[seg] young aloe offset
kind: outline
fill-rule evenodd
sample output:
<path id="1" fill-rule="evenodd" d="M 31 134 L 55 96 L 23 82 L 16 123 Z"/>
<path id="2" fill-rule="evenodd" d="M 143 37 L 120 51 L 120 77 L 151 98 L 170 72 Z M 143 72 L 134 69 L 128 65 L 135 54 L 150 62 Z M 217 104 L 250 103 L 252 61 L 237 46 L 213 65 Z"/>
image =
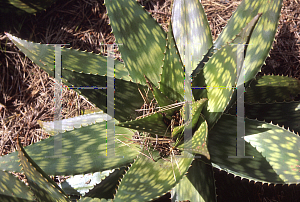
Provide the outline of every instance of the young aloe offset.
<path id="1" fill-rule="evenodd" d="M 149 201 L 159 197 L 172 189 L 173 200 L 208 201 L 216 201 L 212 166 L 241 177 L 261 182 L 287 184 L 300 182 L 298 167 L 300 137 L 294 133 L 299 131 L 299 116 L 300 102 L 291 100 L 300 93 L 300 82 L 296 79 L 287 77 L 268 75 L 255 78 L 264 63 L 272 46 L 281 10 L 282 0 L 243 0 L 216 41 L 213 43 L 207 19 L 202 6 L 199 0 L 174 0 L 172 7 L 172 16 L 168 32 L 164 32 L 160 25 L 135 0 L 106 0 L 105 4 L 116 41 L 125 63 L 114 60 L 115 75 L 114 114 L 107 111 L 106 90 L 76 89 L 107 114 L 90 114 L 69 119 L 62 120 L 63 131 L 53 130 L 54 122 L 45 122 L 40 125 L 54 136 L 17 151 L 21 154 L 21 166 L 16 152 L 0 158 L 1 175 L 7 179 L 11 178 L 9 171 L 21 172 L 21 167 L 29 167 L 23 171 L 29 180 L 43 180 L 32 177 L 28 170 L 31 166 L 23 163 L 25 156 L 42 178 L 49 180 L 46 175 L 74 175 L 92 173 L 89 179 L 86 175 L 80 183 L 69 180 L 62 184 L 60 188 L 48 190 L 36 185 L 32 190 L 39 201 L 45 201 L 44 196 L 38 193 L 44 192 L 46 196 L 60 197 L 59 200 L 66 200 L 66 195 L 76 195 L 81 197 L 79 201 L 104 201 L 109 198 L 115 201 Z M 62 47 L 62 80 L 65 85 L 81 87 L 88 86 L 106 86 L 107 58 L 103 56 Z M 7 35 L 23 53 L 50 75 L 54 77 L 53 58 L 55 50 L 53 46 L 25 41 L 7 33 Z M 246 88 L 245 99 L 245 134 L 243 138 L 245 146 L 245 158 L 237 155 L 237 130 L 236 101 L 241 95 L 237 89 L 242 86 Z M 16 194 L 18 190 L 10 185 L 14 181 L 2 180 L 5 185 L 1 190 L 1 196 L 34 200 L 31 196 Z M 106 121 L 111 117 L 115 124 L 115 141 L 106 143 Z M 53 158 L 55 137 L 60 132 L 62 145 L 61 157 Z M 239 60 L 242 53 L 243 60 Z M 92 183 L 92 189 L 88 184 Z"/>

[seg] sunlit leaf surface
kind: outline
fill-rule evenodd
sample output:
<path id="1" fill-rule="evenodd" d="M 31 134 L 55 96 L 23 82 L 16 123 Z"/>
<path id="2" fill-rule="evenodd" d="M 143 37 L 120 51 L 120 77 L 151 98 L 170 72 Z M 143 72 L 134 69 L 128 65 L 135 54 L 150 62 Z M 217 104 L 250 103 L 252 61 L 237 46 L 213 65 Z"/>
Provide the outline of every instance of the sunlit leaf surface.
<path id="1" fill-rule="evenodd" d="M 236 116 L 227 115 L 223 115 L 216 125 L 210 132 L 208 140 L 208 147 L 213 165 L 219 168 L 239 176 L 254 180 L 272 183 L 298 183 L 300 175 L 297 169 L 297 160 L 300 155 L 299 154 L 298 142 L 300 138 L 294 134 L 284 129 L 268 123 L 245 118 L 245 130 L 246 134 L 245 138 L 247 142 L 245 142 L 245 156 L 254 156 L 254 158 L 228 158 L 228 156 L 236 156 L 236 151 L 237 125 Z M 246 143 L 250 141 L 251 144 Z"/>
<path id="2" fill-rule="evenodd" d="M 204 156 L 208 159 L 210 159 L 210 157 L 207 146 L 207 141 L 208 127 L 206 122 L 201 116 L 199 119 L 199 123 L 200 125 L 194 133 L 192 139 L 186 140 L 185 139 L 184 143 L 177 147 L 183 149 L 186 151 L 190 152 L 194 154 L 199 154 Z"/>
<path id="3" fill-rule="evenodd" d="M 212 38 L 211 33 L 207 19 L 204 11 L 200 1 L 196 0 L 186 1 L 188 0 L 175 0 L 173 4 L 172 17 L 172 24 L 173 28 L 174 36 L 179 52 L 181 56 L 182 60 L 190 61 L 192 70 L 196 68 L 196 67 L 199 62 L 207 52 L 212 45 Z M 187 58 L 186 53 L 192 55 L 192 58 Z"/>
<path id="4" fill-rule="evenodd" d="M 18 157 L 20 158 L 20 162 L 22 169 L 23 169 L 31 189 L 35 196 L 37 197 L 38 201 L 43 201 L 47 202 L 56 201 L 61 202 L 65 201 L 69 201 L 68 197 L 56 183 L 31 159 L 25 151 L 19 142 L 18 143 Z"/>
<path id="5" fill-rule="evenodd" d="M 255 119 L 264 120 L 267 122 L 273 122 L 273 124 L 280 124 L 278 125 L 283 126 L 287 129 L 288 127 L 292 132 L 294 129 L 295 133 L 300 133 L 300 102 L 298 101 L 296 102 L 281 103 L 263 104 L 245 104 L 245 114 L 248 118 Z"/>
<path id="6" fill-rule="evenodd" d="M 184 89 L 184 71 L 183 64 L 182 62 L 176 46 L 175 43 L 173 35 L 172 25 L 170 22 L 169 29 L 167 36 L 168 37 L 167 42 L 166 50 L 163 67 L 160 84 L 160 90 L 169 98 L 174 101 L 183 101 Z"/>
<path id="7" fill-rule="evenodd" d="M 24 182 L 21 181 L 10 173 L 0 170 L 0 195 L 1 201 L 5 202 L 9 202 L 13 201 L 18 202 L 35 201 L 35 196 L 34 198 L 33 193 L 28 186 L 26 186 Z"/>
<path id="8" fill-rule="evenodd" d="M 90 173 L 83 175 L 78 175 L 72 176 L 65 181 L 60 184 L 60 187 L 69 195 L 85 195 L 90 189 L 94 188 L 95 185 L 100 183 L 104 179 L 111 174 L 114 170 L 109 170 L 101 172 Z"/>
<path id="9" fill-rule="evenodd" d="M 149 201 L 162 195 L 174 187 L 184 175 L 188 169 L 193 160 L 193 155 L 186 153 L 179 156 L 172 156 L 172 155 L 165 159 L 160 159 L 155 162 L 144 155 L 140 155 L 135 161 L 129 169 L 122 180 L 119 188 L 115 197 L 114 201 L 118 202 L 129 201 L 136 202 L 145 201 Z M 158 155 L 157 153 L 153 152 L 153 155 Z M 175 173 L 176 182 L 174 178 L 174 173 Z"/>
<path id="10" fill-rule="evenodd" d="M 211 202 L 216 201 L 216 195 L 213 172 L 212 166 L 206 164 L 199 159 L 195 159 L 192 164 L 188 171 L 188 173 L 176 186 L 172 191 L 172 200 L 182 201 L 187 200 L 191 201 L 204 202 L 210 201 Z"/>
<path id="11" fill-rule="evenodd" d="M 63 133 L 61 140 L 62 146 L 61 155 L 54 156 L 54 141 L 57 136 L 53 136 L 26 147 L 26 151 L 35 162 L 49 175 L 69 175 L 82 174 L 101 171 L 111 169 L 125 165 L 133 161 L 133 160 L 137 155 L 140 148 L 136 145 L 132 145 L 128 146 L 122 143 L 123 142 L 127 143 L 132 139 L 133 132 L 126 128 L 115 126 L 115 142 L 110 142 L 107 146 L 106 139 L 106 122 L 102 122 L 79 128 L 75 128 L 74 130 Z M 18 162 L 16 152 L 13 153 L 0 158 L 0 169 L 20 172 L 20 169 L 14 165 Z M 107 158 L 107 155 L 113 156 L 113 153 L 107 154 L 108 148 L 115 147 L 115 156 Z"/>
<path id="12" fill-rule="evenodd" d="M 119 45 L 119 49 L 122 55 L 122 57 L 133 81 L 145 84 L 144 75 L 150 78 L 157 87 L 160 80 L 161 67 L 163 64 L 163 60 L 166 41 L 166 35 L 161 26 L 151 17 L 149 13 L 145 10 L 134 0 L 121 0 L 117 1 L 113 0 L 105 0 L 105 4 L 116 41 Z"/>
<path id="13" fill-rule="evenodd" d="M 61 49 L 62 64 L 62 68 L 68 70 L 89 74 L 107 75 L 107 57 L 89 52 L 85 52 L 77 50 L 66 48 Z M 7 33 L 7 35 L 22 52 L 30 59 L 41 68 L 47 72 L 50 76 L 54 77 L 54 70 L 55 48 L 53 45 L 49 45 L 45 44 L 35 43 L 20 39 Z M 124 80 L 128 81 L 132 79 L 128 75 L 128 71 L 124 68 L 124 64 L 118 61 L 119 60 L 114 60 L 115 66 L 115 78 Z M 64 73 L 62 73 L 62 78 L 64 78 Z M 89 86 L 94 86 L 97 84 L 92 84 Z"/>
<path id="14" fill-rule="evenodd" d="M 288 101 L 292 101 L 300 92 L 300 82 L 298 79 L 290 77 L 282 76 L 265 75 L 259 77 L 251 82 L 250 86 L 247 90 L 245 94 L 245 102 L 250 103 L 269 103 L 277 101 L 278 102 Z"/>
<path id="15" fill-rule="evenodd" d="M 236 46 L 226 45 L 215 53 L 205 66 L 203 70 L 204 79 L 205 78 L 208 102 L 207 110 L 204 110 L 203 113 L 208 123 L 209 127 L 213 125 L 220 116 L 225 109 L 230 100 L 236 84 L 236 59 L 237 55 L 236 53 L 237 49 Z"/>

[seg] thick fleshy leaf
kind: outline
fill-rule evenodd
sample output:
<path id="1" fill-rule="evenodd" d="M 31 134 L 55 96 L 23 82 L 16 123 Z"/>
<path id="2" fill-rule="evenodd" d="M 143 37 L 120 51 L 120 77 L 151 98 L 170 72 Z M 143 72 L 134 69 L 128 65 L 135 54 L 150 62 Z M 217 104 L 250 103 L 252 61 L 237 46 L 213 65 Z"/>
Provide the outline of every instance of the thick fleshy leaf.
<path id="1" fill-rule="evenodd" d="M 176 100 L 179 101 L 184 101 L 183 94 L 184 96 L 184 70 L 182 62 L 175 43 L 173 35 L 172 25 L 170 22 L 169 29 L 167 36 L 167 43 L 164 61 L 160 84 L 160 90 L 169 98 L 175 102 Z"/>
<path id="2" fill-rule="evenodd" d="M 245 104 L 245 114 L 248 118 L 261 120 L 261 121 L 265 120 L 267 122 L 273 122 L 273 124 L 280 124 L 278 125 L 283 126 L 287 129 L 293 130 L 297 133 L 300 133 L 300 102 L 298 101 L 296 102 L 281 103 L 263 104 Z"/>
<path id="3" fill-rule="evenodd" d="M 206 164 L 199 159 L 195 159 L 192 164 L 188 171 L 187 175 L 183 177 L 183 178 L 176 186 L 171 192 L 172 196 L 172 202 L 179 201 L 185 201 L 185 200 L 201 202 L 206 202 L 210 201 L 211 202 L 216 201 L 216 195 L 214 179 L 213 170 L 211 165 Z"/>
<path id="4" fill-rule="evenodd" d="M 88 197 L 84 197 L 79 200 L 77 201 L 82 202 L 108 202 L 112 200 L 103 199 L 95 198 Z"/>
<path id="5" fill-rule="evenodd" d="M 97 123 L 109 120 L 111 120 L 111 118 L 109 115 L 102 113 L 104 112 L 99 112 L 97 113 L 89 114 L 71 118 L 61 120 L 61 130 L 57 130 L 54 126 L 55 126 L 55 122 L 54 121 L 50 122 L 46 122 L 38 121 L 39 125 L 48 133 L 52 135 L 55 135 L 66 130 L 69 131 L 74 129 L 74 127 L 77 128 L 88 125 L 92 123 Z"/>
<path id="6" fill-rule="evenodd" d="M 131 129 L 147 132 L 152 134 L 163 135 L 161 136 L 170 135 L 170 130 L 166 123 L 164 121 L 166 118 L 164 114 L 162 113 L 167 113 L 167 112 L 172 110 L 173 112 L 174 108 L 167 110 L 166 111 L 162 110 L 158 112 L 155 112 L 144 117 L 139 118 L 135 120 L 119 123 L 118 126 L 120 126 L 128 128 L 133 128 Z"/>
<path id="7" fill-rule="evenodd" d="M 193 155 L 186 153 L 179 156 L 171 156 L 166 159 L 160 159 L 155 162 L 147 157 L 143 155 L 139 155 L 138 157 L 129 169 L 122 180 L 116 195 L 115 196 L 114 201 L 119 202 L 127 201 L 138 202 L 145 201 L 149 201 L 153 199 L 162 195 L 174 187 L 184 175 L 188 169 L 193 160 Z"/>
<path id="8" fill-rule="evenodd" d="M 245 51 L 241 52 L 239 51 L 243 51 L 236 45 L 241 44 L 246 44 L 249 40 L 252 32 L 258 20 L 261 16 L 261 14 L 257 14 L 235 37 L 231 42 L 231 43 L 226 45 L 226 46 L 231 45 L 233 49 L 234 47 L 236 52 L 234 53 L 236 57 L 229 56 L 229 58 L 232 58 L 237 61 L 238 66 L 236 66 L 237 70 L 237 74 L 231 76 L 238 79 L 241 78 L 245 78 L 241 74 L 243 65 L 244 53 Z M 193 78 L 193 83 L 191 84 L 195 87 L 198 87 L 198 89 L 193 89 L 193 94 L 196 99 L 207 97 L 207 89 L 205 88 L 206 84 L 203 67 L 207 62 L 210 58 L 214 58 L 213 53 L 214 49 L 212 47 L 205 56 L 203 60 L 200 62 L 195 70 L 192 74 Z M 231 102 L 230 105 L 231 105 L 235 102 L 236 98 L 236 95 Z M 247 49 L 247 46 L 244 48 Z M 236 94 L 236 89 L 235 92 Z"/>
<path id="9" fill-rule="evenodd" d="M 62 202 L 65 201 L 69 201 L 68 197 L 58 185 L 39 167 L 29 156 L 18 141 L 18 155 L 22 169 L 23 169 L 31 189 L 35 196 L 37 197 L 38 201 L 43 201 L 47 202 L 56 201 Z"/>
<path id="10" fill-rule="evenodd" d="M 89 52 L 85 52 L 73 49 L 65 48 L 61 48 L 62 66 L 63 69 L 74 71 L 87 74 L 98 75 L 102 76 L 107 75 L 107 57 Z M 30 59 L 41 68 L 47 72 L 50 76 L 54 77 L 54 69 L 53 62 L 54 64 L 55 47 L 52 45 L 43 44 L 31 42 L 15 37 L 8 33 L 6 33 L 10 40 Z M 119 60 L 114 60 L 115 68 L 115 78 L 130 81 L 131 79 L 128 75 L 128 71 L 124 68 L 124 64 L 118 61 Z M 65 76 L 62 70 L 62 79 Z M 89 86 L 94 86 L 98 84 L 93 84 Z"/>
<path id="11" fill-rule="evenodd" d="M 254 158 L 230 158 L 227 156 L 236 156 L 237 121 L 236 116 L 227 115 L 223 115 L 216 125 L 210 132 L 208 139 L 208 147 L 213 165 L 218 168 L 242 177 L 252 180 L 273 183 L 298 183 L 300 175 L 297 169 L 297 159 L 299 156 L 299 149 L 297 143 L 300 139 L 298 136 L 282 128 L 268 123 L 245 118 L 245 130 L 246 134 L 245 139 L 248 141 L 253 141 L 254 145 L 256 141 L 264 145 L 269 147 L 266 153 L 260 151 L 260 144 L 256 148 L 245 141 L 245 156 L 254 156 Z M 259 141 L 257 137 L 262 137 Z M 281 162 L 280 159 L 284 159 Z"/>
<path id="12" fill-rule="evenodd" d="M 105 4 L 116 41 L 119 45 L 119 49 L 122 55 L 122 57 L 133 81 L 145 84 L 144 75 L 152 79 L 152 81 L 157 87 L 160 80 L 161 67 L 163 63 L 164 52 L 166 43 L 166 35 L 161 26 L 151 17 L 149 13 L 145 10 L 134 0 L 124 0 L 120 1 L 110 0 L 105 0 Z"/>
<path id="13" fill-rule="evenodd" d="M 120 121 L 125 121 L 130 120 L 135 118 L 140 115 L 134 110 L 141 108 L 144 103 L 144 101 L 138 90 L 139 88 L 142 92 L 145 88 L 147 91 L 147 87 L 145 86 L 128 81 L 126 81 L 119 79 L 115 79 L 115 83 L 114 102 L 114 114 L 108 114 Z M 93 103 L 98 107 L 105 113 L 107 112 L 107 89 L 84 89 L 85 86 L 93 86 L 106 87 L 106 77 L 97 75 L 92 75 L 79 73 L 74 71 L 67 70 L 63 70 L 63 76 L 71 83 L 75 86 L 83 86 L 81 89 L 78 89 L 81 93 L 83 95 L 89 99 L 89 101 Z M 152 95 L 149 93 L 149 99 L 152 99 Z"/>
<path id="14" fill-rule="evenodd" d="M 300 157 L 300 137 L 291 132 L 277 126 L 270 124 L 266 123 L 264 124 L 260 124 L 260 128 L 265 128 L 271 130 L 262 133 L 258 133 L 251 135 L 246 136 L 244 140 L 248 142 L 259 151 L 263 155 L 273 168 L 273 169 L 277 174 L 285 183 L 296 184 L 300 182 L 300 175 L 299 173 L 300 169 L 300 165 L 299 161 Z"/>
<path id="15" fill-rule="evenodd" d="M 192 102 L 191 109 L 192 121 L 191 125 L 192 129 L 195 129 L 196 126 L 199 121 L 199 119 L 201 119 L 201 123 L 204 121 L 202 117 L 201 116 L 201 112 L 207 101 L 207 99 L 205 98 L 200 100 L 194 101 Z M 181 126 L 174 127 L 172 134 L 173 137 L 177 137 L 176 136 L 180 138 L 184 129 L 185 125 L 181 125 Z M 182 116 L 184 120 L 185 114 L 185 105 L 184 105 L 181 110 L 180 112 L 181 114 L 181 118 Z M 186 124 L 188 124 L 187 122 Z"/>
<path id="16" fill-rule="evenodd" d="M 162 107 L 173 104 L 174 102 L 168 98 L 165 94 L 152 83 L 150 79 L 145 76 L 146 81 L 148 85 L 148 86 L 152 92 L 155 99 L 159 105 L 161 107 Z"/>
<path id="17" fill-rule="evenodd" d="M 113 198 L 115 194 L 121 179 L 124 175 L 127 169 L 127 167 L 122 167 L 119 169 L 117 169 L 106 178 L 99 184 L 98 184 L 85 195 L 86 197 L 90 197 L 102 199 L 104 198 L 107 199 L 111 199 Z"/>
<path id="18" fill-rule="evenodd" d="M 203 113 L 207 122 L 208 122 L 209 127 L 212 127 L 216 121 L 217 121 L 228 104 L 230 100 L 236 84 L 236 59 L 237 55 L 236 53 L 237 49 L 236 46 L 226 45 L 216 52 L 213 56 L 208 62 L 205 66 L 203 70 L 203 74 L 205 79 L 208 102 L 207 108 L 203 110 Z"/>
<path id="19" fill-rule="evenodd" d="M 194 154 L 199 154 L 204 156 L 208 159 L 210 159 L 210 157 L 207 146 L 207 142 L 208 126 L 204 118 L 200 117 L 199 123 L 200 125 L 193 135 L 192 139 L 188 140 L 185 140 L 184 143 L 177 147 L 180 149 L 184 149 L 184 151 L 186 151 L 190 152 Z"/>
<path id="20" fill-rule="evenodd" d="M 34 198 L 33 193 L 30 189 L 28 185 L 27 187 L 24 182 L 21 181 L 16 177 L 10 173 L 0 170 L 0 195 L 1 201 L 6 202 L 12 202 L 10 201 L 20 202 L 35 201 L 35 196 Z"/>
<path id="21" fill-rule="evenodd" d="M 2 4 L 1 9 L 0 8 L 1 13 L 7 13 L 22 14 L 26 13 L 31 14 L 41 11 L 45 9 L 55 2 L 57 0 L 29 0 L 25 1 L 19 0 L 8 0 L 10 1 L 1 0 L 0 3 Z"/>
<path id="22" fill-rule="evenodd" d="M 173 4 L 172 17 L 172 24 L 174 36 L 180 55 L 183 61 L 190 61 L 192 70 L 196 68 L 197 64 L 202 60 L 203 56 L 207 53 L 208 49 L 212 46 L 212 38 L 211 33 L 207 19 L 203 8 L 199 0 L 193 0 L 189 1 L 185 0 L 175 0 Z M 185 54 L 188 52 L 189 55 L 192 55 L 192 59 L 186 58 Z"/>
<path id="23" fill-rule="evenodd" d="M 49 175 L 69 175 L 82 174 L 107 170 L 123 166 L 133 161 L 133 160 L 137 155 L 140 148 L 136 145 L 127 146 L 122 142 L 127 142 L 132 138 L 133 132 L 126 128 L 115 126 L 115 143 L 112 142 L 107 145 L 106 140 L 106 122 L 102 122 L 68 131 L 63 133 L 60 141 L 62 145 L 61 155 L 54 156 L 54 141 L 58 142 L 56 135 L 26 147 L 26 151 L 37 164 Z M 0 158 L 0 169 L 4 170 L 20 172 L 20 168 L 16 166 L 18 160 L 17 159 L 16 153 L 12 153 Z M 109 151 L 107 147 L 111 148 L 114 146 L 116 156 L 108 158 L 107 156 L 114 155 L 113 153 L 106 153 Z"/>
<path id="24" fill-rule="evenodd" d="M 268 1 L 262 0 L 262 5 L 259 6 L 258 13 L 263 13 L 259 21 L 255 27 L 251 35 L 244 62 L 245 66 L 245 75 L 244 79 L 246 83 L 247 82 L 254 78 L 260 70 L 266 59 L 272 46 L 275 35 L 277 31 L 278 23 L 281 11 L 282 3 L 283 0 L 276 0 Z M 239 84 L 242 83 L 240 76 Z"/>
<path id="25" fill-rule="evenodd" d="M 250 86 L 247 90 L 245 96 L 245 102 L 250 103 L 268 103 L 275 102 L 292 101 L 299 93 L 300 95 L 300 82 L 298 79 L 290 77 L 282 76 L 276 75 L 278 76 L 270 75 L 265 75 L 259 77 L 251 82 Z"/>
<path id="26" fill-rule="evenodd" d="M 62 183 L 61 182 L 60 186 L 68 195 L 84 195 L 97 184 L 98 184 L 102 181 L 113 172 L 115 171 L 113 170 L 107 170 L 107 171 L 91 173 L 83 175 L 78 175 L 72 176 Z"/>
<path id="27" fill-rule="evenodd" d="M 262 13 L 261 18 L 255 27 L 248 42 L 249 43 L 246 54 L 244 63 L 245 65 L 245 77 L 240 77 L 238 84 L 243 84 L 242 80 L 246 80 L 244 81 L 247 82 L 254 78 L 260 69 L 264 62 L 267 57 L 272 45 L 275 35 L 277 27 L 282 5 L 282 0 L 267 1 L 263 0 L 243 0 L 239 6 L 214 44 L 214 47 L 217 49 L 221 47 L 228 42 L 230 42 L 251 19 L 258 14 Z"/>

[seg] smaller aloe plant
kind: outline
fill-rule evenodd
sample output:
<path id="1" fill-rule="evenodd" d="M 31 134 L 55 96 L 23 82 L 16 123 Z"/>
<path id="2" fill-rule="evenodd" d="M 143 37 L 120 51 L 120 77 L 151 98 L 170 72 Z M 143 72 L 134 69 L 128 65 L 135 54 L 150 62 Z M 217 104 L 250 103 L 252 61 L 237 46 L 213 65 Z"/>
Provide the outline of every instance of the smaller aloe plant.
<path id="1" fill-rule="evenodd" d="M 40 201 L 60 201 L 67 200 L 66 195 L 81 195 L 80 201 L 103 201 L 110 198 L 116 201 L 148 201 L 158 197 L 172 189 L 173 200 L 208 201 L 215 201 L 216 197 L 212 166 L 251 180 L 269 183 L 298 183 L 300 179 L 298 170 L 299 148 L 299 136 L 285 128 L 292 128 L 299 133 L 299 101 L 288 100 L 291 95 L 295 96 L 299 94 L 300 84 L 297 79 L 280 76 L 266 75 L 255 78 L 270 51 L 278 23 L 282 1 L 246 0 L 242 1 L 218 39 L 213 43 L 207 19 L 199 0 L 173 0 L 172 17 L 167 34 L 159 25 L 136 1 L 106 0 L 105 3 L 117 43 L 123 45 L 119 47 L 124 63 L 115 60 L 115 74 L 114 113 L 102 114 L 96 113 L 62 120 L 63 131 L 52 130 L 54 122 L 45 122 L 40 125 L 54 136 L 22 149 L 19 144 L 19 158 L 15 152 L 0 158 L 3 179 L 12 179 L 8 171 L 20 172 L 19 159 L 36 199 Z M 61 52 L 63 58 L 62 81 L 69 86 L 106 86 L 106 57 L 62 47 Z M 8 34 L 6 35 L 34 62 L 53 76 L 53 63 L 54 47 L 26 41 Z M 241 96 L 238 90 L 242 85 L 246 88 L 245 99 L 245 137 L 244 135 L 246 156 L 254 156 L 254 158 L 227 158 L 236 155 L 237 129 L 236 98 Z M 106 90 L 90 90 L 80 89 L 79 91 L 106 113 Z M 76 183 L 72 178 L 61 185 L 62 189 L 58 188 L 46 175 L 72 175 L 94 173 L 90 178 L 86 174 L 80 184 Z M 115 145 L 106 144 L 106 122 L 115 122 Z M 55 135 L 62 132 L 63 149 L 59 158 L 53 156 Z M 2 196 L 14 198 L 25 198 L 32 202 L 32 196 L 12 195 L 4 191 L 15 190 L 7 180 L 1 180 L 9 188 L 3 188 Z M 238 44 L 244 44 L 242 64 L 238 64 Z M 279 127 L 272 124 L 271 120 L 286 127 Z M 192 90 L 187 84 L 192 76 Z M 114 153 L 109 155 L 108 148 L 114 148 Z M 24 185 L 19 183 L 22 188 L 30 190 Z M 148 111 L 143 115 L 139 111 Z M 260 122 L 256 118 L 266 120 Z"/>

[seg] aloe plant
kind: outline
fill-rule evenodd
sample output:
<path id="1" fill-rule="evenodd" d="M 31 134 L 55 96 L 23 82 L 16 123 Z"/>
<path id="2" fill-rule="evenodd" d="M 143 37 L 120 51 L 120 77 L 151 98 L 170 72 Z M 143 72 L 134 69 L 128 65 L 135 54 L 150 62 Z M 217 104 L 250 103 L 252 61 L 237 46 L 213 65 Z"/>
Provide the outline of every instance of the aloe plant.
<path id="1" fill-rule="evenodd" d="M 46 201 L 68 200 L 67 195 L 81 196 L 80 201 L 104 201 L 109 198 L 118 201 L 150 201 L 172 190 L 173 200 L 208 201 L 215 201 L 216 197 L 212 166 L 243 178 L 267 183 L 284 184 L 299 183 L 300 179 L 298 158 L 300 137 L 294 133 L 299 131 L 299 115 L 300 103 L 291 99 L 299 94 L 300 83 L 297 79 L 275 75 L 256 76 L 264 63 L 272 46 L 281 10 L 282 0 L 265 1 L 261 0 L 243 0 L 216 41 L 212 41 L 209 25 L 201 3 L 197 0 L 174 0 L 171 20 L 167 34 L 160 26 L 135 0 L 106 0 L 105 3 L 113 32 L 124 62 L 114 60 L 114 88 L 114 112 L 107 110 L 106 90 L 76 89 L 105 113 L 90 114 L 73 118 L 62 120 L 63 132 L 53 129 L 54 122 L 41 123 L 42 127 L 54 136 L 29 146 L 24 149 L 19 145 L 19 158 L 16 152 L 0 157 L 0 163 L 2 179 L 1 196 L 9 198 Z M 107 58 L 103 56 L 62 47 L 61 54 L 63 59 L 62 79 L 64 84 L 70 86 L 106 86 L 107 78 Z M 50 75 L 54 76 L 53 64 L 54 46 L 25 41 L 7 33 L 7 35 L 23 53 Z M 236 100 L 244 95 L 245 119 L 244 117 L 245 134 L 242 142 L 245 146 L 245 157 L 237 154 L 239 144 L 236 110 L 240 105 Z M 20 195 L 12 185 L 16 180 L 4 180 L 12 178 L 8 171 L 21 172 L 21 167 L 27 177 L 34 197 L 30 195 Z M 73 180 L 79 176 L 72 177 L 58 188 L 47 175 L 77 175 L 85 174 L 80 182 Z M 106 126 L 111 120 L 115 125 L 115 142 L 106 142 Z M 54 145 L 57 132 L 61 134 L 62 149 L 60 156 L 54 156 Z M 245 94 L 239 92 L 240 87 L 247 89 Z M 21 189 L 29 189 L 19 182 Z M 148 112 L 142 115 L 139 111 Z"/>

